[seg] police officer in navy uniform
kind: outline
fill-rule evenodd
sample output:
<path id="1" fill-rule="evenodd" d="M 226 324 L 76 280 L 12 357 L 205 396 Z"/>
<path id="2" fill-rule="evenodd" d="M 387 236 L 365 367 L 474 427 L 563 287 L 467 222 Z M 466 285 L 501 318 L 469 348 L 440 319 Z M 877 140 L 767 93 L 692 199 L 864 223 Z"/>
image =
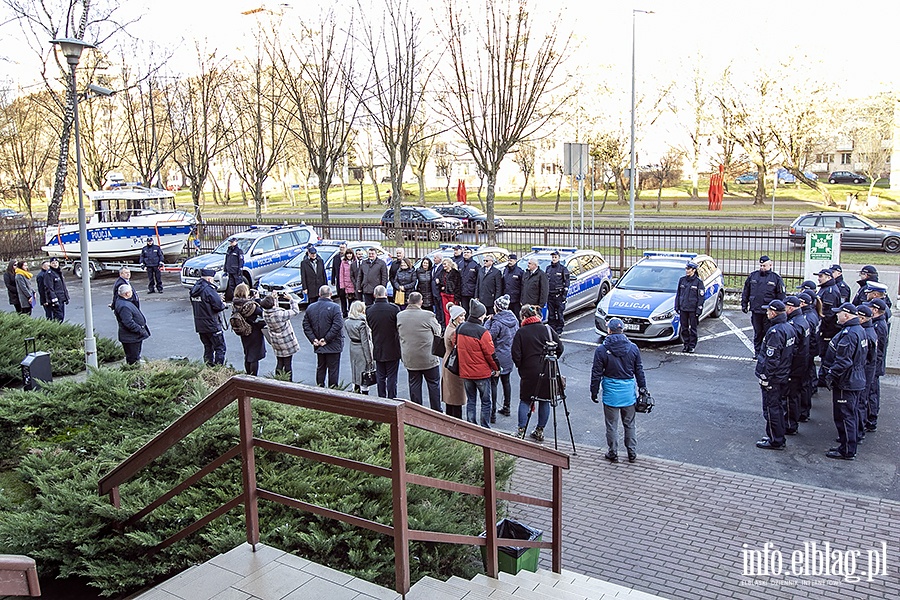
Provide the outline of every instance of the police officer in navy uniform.
<path id="1" fill-rule="evenodd" d="M 679 279 L 675 299 L 675 311 L 679 314 L 680 328 L 680 336 L 683 343 L 683 352 L 688 353 L 694 352 L 698 337 L 697 330 L 699 319 L 703 309 L 705 292 L 704 283 L 697 274 L 698 265 L 693 261 L 686 263 L 685 270 L 686 274 Z"/>
<path id="2" fill-rule="evenodd" d="M 838 307 L 842 304 L 839 291 L 833 279 L 833 272 L 829 269 L 823 269 L 817 274 L 819 282 L 819 288 L 817 295 L 822 304 L 821 309 L 822 317 L 819 326 L 819 341 L 818 346 L 820 358 L 824 360 L 830 341 L 840 330 L 837 317 L 833 309 Z M 824 366 L 820 366 L 818 381 L 818 387 L 824 387 Z"/>
<path id="3" fill-rule="evenodd" d="M 866 432 L 872 432 L 877 430 L 877 420 L 880 407 L 880 377 L 885 376 L 885 369 L 886 351 L 889 335 L 885 314 L 888 309 L 883 299 L 874 299 L 867 304 L 873 312 L 872 324 L 877 336 L 877 352 L 875 376 L 874 382 L 868 391 L 866 417 L 864 428 Z"/>
<path id="4" fill-rule="evenodd" d="M 809 327 L 807 339 L 808 345 L 808 354 L 806 364 L 806 373 L 802 380 L 798 422 L 807 422 L 810 418 L 812 397 L 817 390 L 817 378 L 815 358 L 819 356 L 818 345 L 818 330 L 820 319 L 815 306 L 815 294 L 811 295 L 807 292 L 802 292 L 797 296 L 801 303 L 802 313 Z"/>
<path id="5" fill-rule="evenodd" d="M 876 268 L 871 265 L 867 265 L 862 267 L 859 274 L 860 278 L 856 281 L 860 288 L 852 301 L 854 305 L 859 306 L 867 301 L 867 287 L 870 282 L 878 282 L 878 273 Z"/>
<path id="6" fill-rule="evenodd" d="M 867 302 L 871 302 L 875 299 L 880 299 L 884 301 L 887 307 L 885 314 L 885 319 L 888 330 L 890 330 L 892 313 L 891 308 L 892 304 L 889 297 L 887 285 L 882 283 L 872 281 L 874 282 L 869 282 L 866 288 L 866 294 Z"/>
<path id="7" fill-rule="evenodd" d="M 782 450 L 786 447 L 785 430 L 784 397 L 786 393 L 790 375 L 794 348 L 796 339 L 793 326 L 787 323 L 785 304 L 779 300 L 772 300 L 765 308 L 770 325 L 764 336 L 763 342 L 757 359 L 756 374 L 761 387 L 763 410 L 766 421 L 766 437 L 757 442 L 756 446 L 761 449 Z"/>
<path id="8" fill-rule="evenodd" d="M 860 398 L 857 413 L 857 438 L 859 443 L 865 438 L 869 398 L 872 389 L 875 383 L 878 357 L 878 336 L 873 322 L 874 313 L 869 305 L 863 304 L 857 308 L 860 324 L 866 337 L 867 345 L 865 364 L 865 371 L 866 387 Z"/>
<path id="9" fill-rule="evenodd" d="M 773 262 L 768 256 L 764 255 L 759 258 L 759 269 L 749 275 L 744 284 L 741 302 L 742 311 L 746 313 L 751 312 L 751 321 L 754 331 L 754 341 L 755 355 L 758 357 L 766 330 L 769 326 L 766 308 L 771 301 L 776 299 L 782 301 L 785 297 L 785 288 L 782 278 L 772 270 Z"/>
<path id="10" fill-rule="evenodd" d="M 230 302 L 233 300 L 234 290 L 237 285 L 242 282 L 242 271 L 244 264 L 244 255 L 243 251 L 238 245 L 236 238 L 231 238 L 226 253 L 224 264 L 224 271 L 227 275 L 227 285 L 224 296 L 225 302 Z"/>
<path id="11" fill-rule="evenodd" d="M 787 392 L 785 396 L 785 434 L 794 436 L 797 432 L 801 414 L 801 408 L 804 385 L 808 377 L 809 341 L 810 326 L 803 313 L 802 302 L 797 296 L 787 296 L 784 302 L 786 309 L 788 324 L 794 328 L 795 340 L 791 369 Z"/>
<path id="12" fill-rule="evenodd" d="M 548 279 L 548 296 L 547 305 L 548 309 L 547 322 L 558 334 L 562 333 L 565 324 L 564 315 L 570 280 L 570 274 L 566 266 L 560 262 L 560 253 L 554 249 L 551 253 L 551 262 L 545 269 Z"/>
<path id="13" fill-rule="evenodd" d="M 463 254 L 463 248 L 460 244 L 453 247 L 453 254 L 452 259 L 457 265 L 459 267 L 464 259 Z"/>
<path id="14" fill-rule="evenodd" d="M 508 295 L 510 299 L 509 304 L 509 309 L 519 320 L 522 303 L 521 302 L 522 281 L 524 274 L 523 269 L 517 265 L 517 254 L 511 253 L 508 258 L 508 262 L 502 272 L 502 278 L 501 295 Z"/>
<path id="15" fill-rule="evenodd" d="M 823 376 L 826 387 L 832 390 L 833 416 L 837 430 L 839 446 L 831 448 L 826 452 L 826 456 L 833 459 L 854 460 L 857 452 L 857 432 L 858 404 L 866 386 L 865 373 L 865 363 L 867 351 L 867 340 L 857 317 L 857 307 L 848 302 L 830 310 L 837 315 L 840 330 L 831 340 L 823 362 Z"/>
<path id="16" fill-rule="evenodd" d="M 477 297 L 479 272 L 480 266 L 474 259 L 470 248 L 463 248 L 462 260 L 458 264 L 462 283 L 461 294 L 462 306 L 466 309 L 468 315 L 468 308 L 472 299 Z"/>
<path id="17" fill-rule="evenodd" d="M 841 303 L 849 302 L 852 296 L 852 292 L 848 284 L 843 280 L 842 267 L 838 264 L 833 264 L 830 268 L 833 274 L 833 278 L 841 297 Z"/>
<path id="18" fill-rule="evenodd" d="M 140 263 L 145 269 L 148 276 L 149 288 L 148 293 L 153 294 L 157 292 L 161 294 L 163 291 L 160 267 L 164 262 L 164 255 L 160 247 L 154 243 L 153 237 L 148 237 L 145 245 L 140 254 Z"/>

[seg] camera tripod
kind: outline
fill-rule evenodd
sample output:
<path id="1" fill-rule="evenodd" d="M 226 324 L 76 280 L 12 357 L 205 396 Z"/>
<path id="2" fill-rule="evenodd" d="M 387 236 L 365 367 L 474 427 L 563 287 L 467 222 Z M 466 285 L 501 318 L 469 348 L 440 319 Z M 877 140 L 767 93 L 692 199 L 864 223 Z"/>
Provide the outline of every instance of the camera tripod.
<path id="1" fill-rule="evenodd" d="M 540 394 L 541 390 L 548 389 L 547 398 L 541 398 L 536 395 L 531 396 L 532 404 L 525 425 L 526 432 L 537 402 L 549 402 L 552 408 L 554 445 L 554 449 L 558 449 L 558 441 L 557 430 L 558 426 L 557 413 L 557 407 L 561 404 L 563 408 L 573 449 L 572 454 L 577 455 L 569 412 L 567 406 L 565 392 L 561 382 L 561 376 L 559 372 L 558 359 L 556 352 L 557 343 L 551 341 L 547 341 L 543 350 L 542 359 L 542 366 L 535 394 Z"/>

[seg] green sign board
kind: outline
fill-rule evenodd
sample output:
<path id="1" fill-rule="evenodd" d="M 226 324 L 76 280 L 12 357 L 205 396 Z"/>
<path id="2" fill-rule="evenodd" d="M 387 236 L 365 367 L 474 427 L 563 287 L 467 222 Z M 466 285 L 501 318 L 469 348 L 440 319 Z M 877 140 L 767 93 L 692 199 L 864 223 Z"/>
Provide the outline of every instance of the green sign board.
<path id="1" fill-rule="evenodd" d="M 830 261 L 834 260 L 834 234 L 831 232 L 810 233 L 809 248 L 809 260 L 815 260 Z"/>

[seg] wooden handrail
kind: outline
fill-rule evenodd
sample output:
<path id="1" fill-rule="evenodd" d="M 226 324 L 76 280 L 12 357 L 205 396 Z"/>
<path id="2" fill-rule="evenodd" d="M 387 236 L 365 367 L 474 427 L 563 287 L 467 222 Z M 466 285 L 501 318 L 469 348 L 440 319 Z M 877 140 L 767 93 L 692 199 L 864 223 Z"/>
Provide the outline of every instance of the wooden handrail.
<path id="1" fill-rule="evenodd" d="M 562 520 L 562 469 L 569 469 L 568 455 L 452 418 L 410 402 L 372 398 L 344 392 L 237 374 L 231 378 L 100 480 L 98 486 L 100 495 L 108 495 L 115 506 L 119 507 L 119 487 L 214 416 L 237 400 L 239 409 L 240 441 L 230 450 L 121 523 L 123 527 L 140 519 L 232 458 L 241 455 L 242 492 L 222 506 L 168 538 L 149 552 L 154 553 L 182 539 L 240 504 L 244 507 L 247 540 L 253 547 L 260 541 L 257 500 L 271 501 L 342 521 L 394 537 L 396 590 L 404 595 L 410 589 L 409 542 L 414 540 L 487 546 L 487 574 L 496 578 L 498 569 L 497 548 L 502 544 L 551 549 L 554 572 L 561 572 Z M 278 452 L 392 479 L 393 525 L 385 525 L 258 488 L 256 480 L 255 448 Z M 252 408 L 253 398 L 387 424 L 391 433 L 391 464 L 389 468 L 253 437 Z M 405 431 L 407 425 L 476 445 L 483 449 L 484 474 L 482 487 L 406 472 Z M 485 537 L 414 530 L 409 529 L 407 509 L 407 488 L 410 484 L 479 496 L 485 499 Z M 496 490 L 495 457 L 496 451 L 549 465 L 553 471 L 552 498 L 546 499 Z M 553 535 L 550 542 L 500 539 L 496 533 L 496 505 L 499 499 L 552 508 Z"/>

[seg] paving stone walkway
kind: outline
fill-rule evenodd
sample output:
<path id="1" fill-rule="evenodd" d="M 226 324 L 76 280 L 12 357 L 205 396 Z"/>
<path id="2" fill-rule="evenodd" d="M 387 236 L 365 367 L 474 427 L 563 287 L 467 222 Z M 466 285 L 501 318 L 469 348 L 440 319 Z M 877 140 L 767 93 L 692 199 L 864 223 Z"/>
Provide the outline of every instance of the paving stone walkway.
<path id="1" fill-rule="evenodd" d="M 608 464 L 599 449 L 579 446 L 569 471 L 564 473 L 564 540 L 563 567 L 590 576 L 671 598 L 693 599 L 704 598 L 804 598 L 827 599 L 866 598 L 900 598 L 900 502 L 855 495 L 781 481 L 641 456 L 636 463 Z M 516 492 L 549 497 L 551 469 L 520 460 L 510 488 Z M 781 576 L 744 576 L 745 548 L 762 552 L 769 542 L 770 574 L 777 567 L 775 550 L 782 554 Z M 812 560 L 821 551 L 828 542 L 832 564 L 840 551 L 846 575 L 816 575 L 811 561 L 808 574 L 803 572 L 807 555 Z M 550 510 L 513 504 L 509 516 L 550 532 Z M 541 567 L 550 569 L 550 552 L 542 551 Z M 795 551 L 799 576 L 791 575 L 792 555 Z M 834 476 L 839 477 L 842 468 L 852 469 L 854 463 L 839 464 Z M 887 574 L 873 573 L 886 564 Z"/>

